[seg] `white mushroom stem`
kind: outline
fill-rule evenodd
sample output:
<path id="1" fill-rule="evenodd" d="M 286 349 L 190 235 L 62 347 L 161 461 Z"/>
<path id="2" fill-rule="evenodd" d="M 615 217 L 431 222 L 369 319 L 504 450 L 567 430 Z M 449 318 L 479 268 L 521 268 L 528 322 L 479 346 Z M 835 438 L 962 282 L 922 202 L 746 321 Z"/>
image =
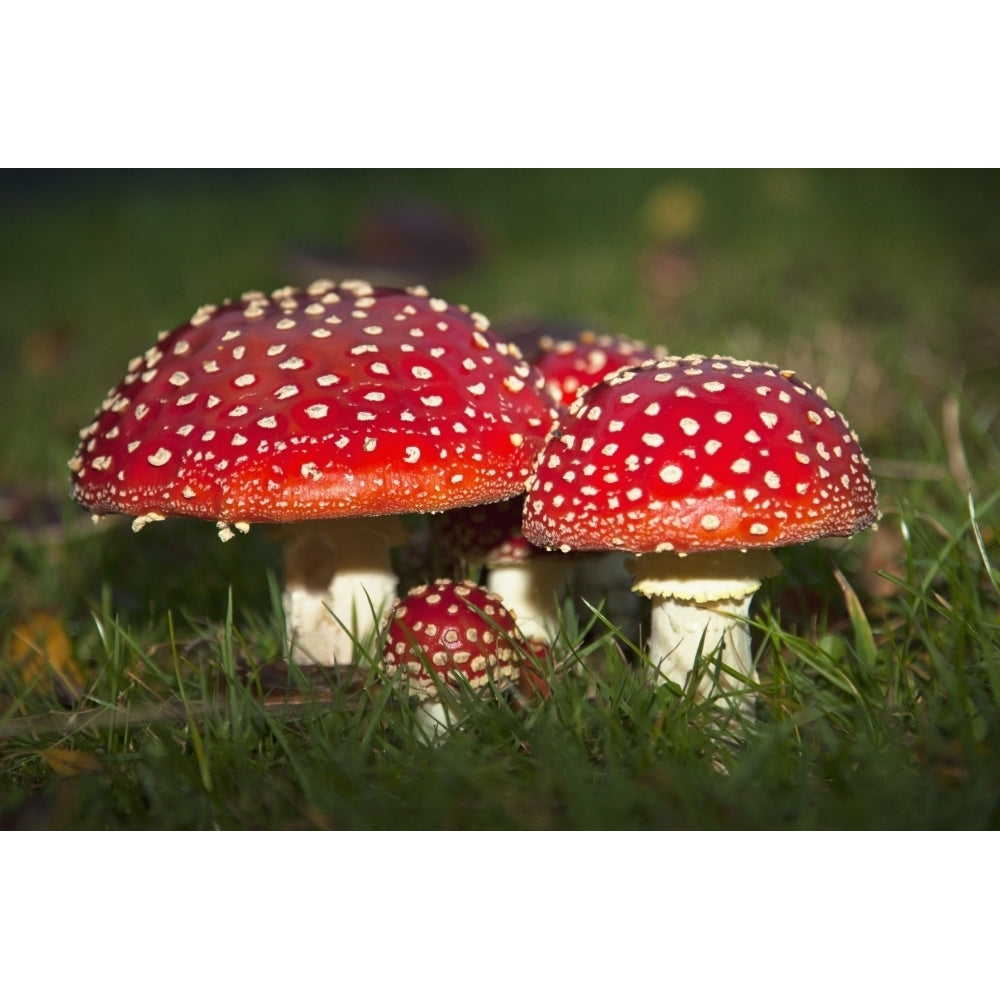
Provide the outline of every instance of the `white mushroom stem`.
<path id="1" fill-rule="evenodd" d="M 371 651 L 381 616 L 395 598 L 398 580 L 391 563 L 390 550 L 406 541 L 406 531 L 400 518 L 391 516 L 371 518 L 347 518 L 301 523 L 292 528 L 285 544 L 285 576 L 283 603 L 292 661 L 301 664 L 341 665 L 359 661 L 357 646 Z"/>
<path id="2" fill-rule="evenodd" d="M 681 555 L 677 553 L 653 553 L 637 556 L 632 564 L 635 591 L 652 599 L 651 623 L 647 654 L 657 682 L 672 681 L 684 688 L 697 663 L 699 646 L 706 664 L 698 683 L 698 693 L 707 699 L 723 692 L 743 692 L 741 706 L 748 710 L 750 703 L 745 690 L 758 679 L 752 657 L 749 628 L 745 621 L 752 598 L 764 578 L 780 572 L 780 565 L 769 550 L 737 550 Z M 732 670 L 736 676 L 712 667 L 711 659 Z"/>
<path id="3" fill-rule="evenodd" d="M 415 710 L 415 720 L 420 741 L 428 745 L 432 745 L 442 742 L 450 733 L 456 722 L 454 713 L 450 711 L 439 698 L 428 698 L 417 703 Z"/>
<path id="4" fill-rule="evenodd" d="M 505 607 L 512 612 L 522 634 L 529 639 L 539 639 L 550 643 L 558 637 L 560 628 L 560 609 L 563 596 L 568 591 L 573 567 L 572 558 L 562 553 L 539 553 L 522 560 L 488 565 L 486 585 L 489 590 L 501 596 Z"/>

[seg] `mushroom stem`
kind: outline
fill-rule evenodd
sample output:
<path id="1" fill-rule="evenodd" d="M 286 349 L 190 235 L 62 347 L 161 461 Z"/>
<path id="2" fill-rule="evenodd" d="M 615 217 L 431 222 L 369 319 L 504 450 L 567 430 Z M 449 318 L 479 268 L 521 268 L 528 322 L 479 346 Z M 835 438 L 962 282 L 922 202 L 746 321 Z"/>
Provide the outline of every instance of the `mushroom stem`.
<path id="1" fill-rule="evenodd" d="M 729 551 L 682 555 L 675 553 L 652 553 L 636 557 L 632 564 L 634 579 L 633 590 L 652 598 L 652 613 L 647 653 L 657 684 L 670 680 L 684 687 L 697 666 L 699 645 L 703 658 L 715 658 L 723 667 L 731 669 L 738 677 L 723 670 L 704 672 L 698 682 L 698 695 L 707 698 L 726 692 L 741 693 L 741 706 L 746 712 L 752 706 L 746 689 L 758 680 L 752 657 L 749 629 L 745 621 L 752 598 L 764 578 L 778 572 L 781 566 L 768 550 Z"/>
<path id="2" fill-rule="evenodd" d="M 357 646 L 372 650 L 381 615 L 395 598 L 398 580 L 391 563 L 390 550 L 406 541 L 406 531 L 399 516 L 371 518 L 347 518 L 301 523 L 290 530 L 285 546 L 285 580 L 283 598 L 287 634 L 293 662 L 300 664 L 342 665 L 357 661 Z"/>
<path id="3" fill-rule="evenodd" d="M 513 614 L 521 633 L 528 639 L 539 639 L 549 643 L 558 637 L 560 628 L 560 606 L 562 598 L 568 589 L 572 570 L 572 560 L 561 553 L 545 553 L 539 552 L 521 562 L 489 566 L 486 585 L 489 590 L 502 596 L 504 604 Z"/>
<path id="4" fill-rule="evenodd" d="M 432 697 L 418 702 L 415 711 L 415 717 L 418 739 L 426 745 L 433 745 L 443 742 L 447 737 L 455 724 L 455 717 L 439 698 Z"/>

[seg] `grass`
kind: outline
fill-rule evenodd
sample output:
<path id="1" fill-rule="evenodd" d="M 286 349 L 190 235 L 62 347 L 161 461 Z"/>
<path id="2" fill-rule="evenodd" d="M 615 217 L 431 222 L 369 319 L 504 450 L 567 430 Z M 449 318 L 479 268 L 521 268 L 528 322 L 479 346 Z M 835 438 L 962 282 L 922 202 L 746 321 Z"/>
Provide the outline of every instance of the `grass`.
<path id="1" fill-rule="evenodd" d="M 0 386 L 7 418 L 0 444 L 0 824 L 17 828 L 679 829 L 996 828 L 1000 823 L 1000 391 L 1000 285 L 989 263 L 1000 257 L 1000 182 L 993 173 L 486 173 L 6 175 L 2 198 L 8 236 L 1 250 Z M 375 663 L 353 681 L 284 665 L 279 550 L 261 527 L 222 546 L 210 525 L 168 520 L 136 535 L 112 520 L 97 530 L 66 501 L 66 464 L 81 426 L 131 357 L 205 301 L 296 280 L 293 248 L 349 241 L 373 204 L 406 197 L 432 200 L 470 218 L 488 250 L 476 268 L 440 276 L 431 290 L 480 310 L 513 333 L 544 320 L 591 325 L 687 351 L 728 353 L 783 363 L 826 390 L 855 426 L 873 463 L 885 516 L 878 532 L 781 552 L 784 574 L 766 583 L 751 610 L 761 680 L 755 720 L 729 720 L 678 690 L 644 683 L 635 622 L 612 622 L 587 630 L 569 613 L 551 698 L 527 707 L 499 697 L 469 705 L 464 727 L 438 746 L 421 741 L 411 706 L 380 679 Z"/>

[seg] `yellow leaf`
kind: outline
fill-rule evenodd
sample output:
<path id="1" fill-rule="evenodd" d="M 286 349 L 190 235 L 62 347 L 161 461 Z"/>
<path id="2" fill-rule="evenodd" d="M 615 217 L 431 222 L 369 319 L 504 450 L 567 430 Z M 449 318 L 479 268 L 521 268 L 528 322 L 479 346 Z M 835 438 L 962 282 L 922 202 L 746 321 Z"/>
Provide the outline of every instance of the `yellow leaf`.
<path id="1" fill-rule="evenodd" d="M 46 750 L 39 751 L 39 756 L 58 774 L 62 776 L 75 776 L 81 774 L 100 770 L 101 766 L 99 760 L 92 754 L 88 752 L 61 748 L 53 748 Z"/>
<path id="2" fill-rule="evenodd" d="M 43 692 L 52 692 L 53 680 L 57 678 L 73 698 L 80 698 L 85 682 L 85 677 L 73 654 L 69 638 L 61 621 L 46 612 L 36 612 L 12 630 L 11 659 L 19 668 L 24 685 L 34 684 Z"/>

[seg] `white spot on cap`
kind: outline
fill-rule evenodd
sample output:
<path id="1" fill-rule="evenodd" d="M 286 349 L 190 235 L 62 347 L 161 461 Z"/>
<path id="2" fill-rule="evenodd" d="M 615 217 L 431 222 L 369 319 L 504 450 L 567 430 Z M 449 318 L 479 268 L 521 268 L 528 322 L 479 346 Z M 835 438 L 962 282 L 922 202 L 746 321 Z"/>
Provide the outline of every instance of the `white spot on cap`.
<path id="1" fill-rule="evenodd" d="M 712 514 L 707 514 L 702 517 L 700 522 L 701 526 L 704 530 L 714 530 L 718 528 L 721 522 L 717 516 Z"/>
<path id="2" fill-rule="evenodd" d="M 670 484 L 674 484 L 680 481 L 683 474 L 681 468 L 675 465 L 668 464 L 659 471 L 659 476 L 663 482 Z"/>
<path id="3" fill-rule="evenodd" d="M 700 426 L 697 421 L 688 417 L 680 419 L 679 425 L 686 436 L 693 436 L 698 433 Z"/>
<path id="4" fill-rule="evenodd" d="M 328 413 L 328 405 L 321 403 L 317 403 L 307 407 L 305 411 L 308 416 L 313 419 L 320 419 L 326 417 Z"/>
<path id="5" fill-rule="evenodd" d="M 156 467 L 162 466 L 169 462 L 172 456 L 171 452 L 165 448 L 161 447 L 152 455 L 148 456 L 147 461 L 152 465 Z"/>

